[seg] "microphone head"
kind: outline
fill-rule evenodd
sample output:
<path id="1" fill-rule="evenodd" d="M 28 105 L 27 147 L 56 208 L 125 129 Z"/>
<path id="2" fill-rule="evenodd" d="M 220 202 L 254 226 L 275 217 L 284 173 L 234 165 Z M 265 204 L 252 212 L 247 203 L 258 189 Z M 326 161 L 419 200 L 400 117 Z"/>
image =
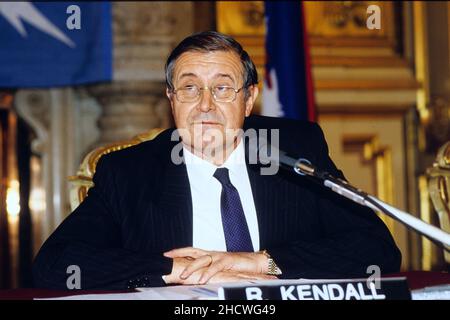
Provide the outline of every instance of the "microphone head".
<path id="1" fill-rule="evenodd" d="M 303 175 L 315 176 L 315 172 L 316 170 L 315 168 L 308 159 L 303 158 L 299 158 L 294 166 L 294 169 L 298 174 Z"/>
<path id="2" fill-rule="evenodd" d="M 292 157 L 278 148 L 278 143 L 272 144 L 265 139 L 258 139 L 250 140 L 248 144 L 249 156 L 249 160 L 251 164 L 258 163 L 265 165 L 270 165 L 270 168 L 276 167 L 277 171 L 279 166 L 292 172 L 293 171 L 301 175 L 314 175 L 315 169 L 309 160 L 305 158 L 300 158 Z"/>

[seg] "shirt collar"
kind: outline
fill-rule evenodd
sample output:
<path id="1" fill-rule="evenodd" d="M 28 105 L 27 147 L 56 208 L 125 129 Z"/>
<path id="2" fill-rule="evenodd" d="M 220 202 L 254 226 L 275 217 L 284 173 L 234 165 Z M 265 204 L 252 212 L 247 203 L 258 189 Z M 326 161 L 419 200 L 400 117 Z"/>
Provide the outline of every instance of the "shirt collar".
<path id="1" fill-rule="evenodd" d="M 214 172 L 219 168 L 227 167 L 231 174 L 239 174 L 240 170 L 246 165 L 245 158 L 245 152 L 244 145 L 242 137 L 241 140 L 236 148 L 232 152 L 226 161 L 221 166 L 217 166 L 195 155 L 183 146 L 183 154 L 186 165 L 193 174 L 197 177 L 202 177 L 207 179 L 213 177 Z"/>

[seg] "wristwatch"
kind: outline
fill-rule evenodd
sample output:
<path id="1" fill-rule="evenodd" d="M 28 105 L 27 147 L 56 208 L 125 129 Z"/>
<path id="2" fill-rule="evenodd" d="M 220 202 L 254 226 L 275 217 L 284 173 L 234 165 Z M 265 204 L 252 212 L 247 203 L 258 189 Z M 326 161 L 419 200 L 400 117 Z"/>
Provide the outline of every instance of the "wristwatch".
<path id="1" fill-rule="evenodd" d="M 260 252 L 265 255 L 267 257 L 268 261 L 268 269 L 267 274 L 270 275 L 275 275 L 277 276 L 282 274 L 282 272 L 278 266 L 276 264 L 273 259 L 266 250 L 264 250 Z"/>

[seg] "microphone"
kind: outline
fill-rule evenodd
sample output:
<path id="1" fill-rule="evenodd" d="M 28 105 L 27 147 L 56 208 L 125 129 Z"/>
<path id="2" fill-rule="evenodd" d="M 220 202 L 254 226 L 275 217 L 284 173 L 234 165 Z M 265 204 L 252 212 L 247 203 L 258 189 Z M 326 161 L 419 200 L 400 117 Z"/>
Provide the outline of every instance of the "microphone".
<path id="1" fill-rule="evenodd" d="M 304 158 L 296 158 L 291 156 L 286 152 L 279 149 L 273 145 L 269 143 L 264 143 L 266 144 L 261 144 L 259 148 L 255 148 L 255 145 L 249 144 L 250 150 L 256 152 L 258 155 L 258 159 L 260 159 L 262 163 L 266 163 L 271 162 L 284 169 L 290 170 L 294 170 L 298 174 L 304 176 L 310 176 L 315 177 L 320 179 L 324 179 L 329 176 L 329 172 L 318 170 L 308 159 Z"/>
<path id="2" fill-rule="evenodd" d="M 289 156 L 285 151 L 280 150 L 269 143 L 263 144 L 260 142 L 259 149 L 255 144 L 249 143 L 250 152 L 257 152 L 259 160 L 266 164 L 268 160 L 280 167 L 285 169 L 292 170 L 299 175 L 303 176 L 314 177 L 323 183 L 323 185 L 329 188 L 333 191 L 359 204 L 370 208 L 376 211 L 380 211 L 398 221 L 406 226 L 440 245 L 444 245 L 445 250 L 450 251 L 450 234 L 441 229 L 429 224 L 407 212 L 405 212 L 386 203 L 376 197 L 365 192 L 360 189 L 353 186 L 343 179 L 334 177 L 328 172 L 319 170 L 307 158 L 297 158 Z"/>

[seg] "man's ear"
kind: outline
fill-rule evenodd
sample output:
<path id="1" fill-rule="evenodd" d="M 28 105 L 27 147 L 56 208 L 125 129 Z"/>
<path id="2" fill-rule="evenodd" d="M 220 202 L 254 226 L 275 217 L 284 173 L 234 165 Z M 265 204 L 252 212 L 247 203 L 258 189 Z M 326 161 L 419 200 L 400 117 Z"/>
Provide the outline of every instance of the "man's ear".
<path id="1" fill-rule="evenodd" d="M 258 89 L 257 85 L 253 85 L 248 88 L 249 96 L 246 101 L 245 104 L 245 115 L 246 117 L 250 116 L 252 110 L 257 97 L 259 93 L 259 87 Z"/>
<path id="2" fill-rule="evenodd" d="M 172 99 L 172 95 L 171 91 L 167 86 L 166 89 L 166 95 L 171 102 Z"/>
<path id="3" fill-rule="evenodd" d="M 169 99 L 172 111 L 173 111 L 173 95 L 171 91 L 167 86 L 166 89 L 166 95 L 168 98 Z"/>

